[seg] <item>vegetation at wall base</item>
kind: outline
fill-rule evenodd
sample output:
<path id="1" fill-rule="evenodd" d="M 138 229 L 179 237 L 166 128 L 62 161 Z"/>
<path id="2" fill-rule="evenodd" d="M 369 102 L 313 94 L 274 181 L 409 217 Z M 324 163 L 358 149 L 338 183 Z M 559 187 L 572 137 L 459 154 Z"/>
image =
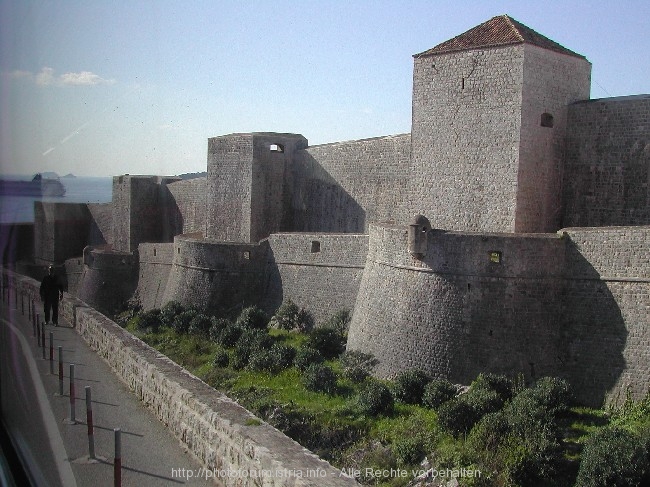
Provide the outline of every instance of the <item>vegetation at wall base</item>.
<path id="1" fill-rule="evenodd" d="M 282 309 L 283 316 L 269 318 L 256 307 L 246 308 L 239 316 L 211 317 L 176 303 L 169 303 L 161 309 L 134 313 L 126 324 L 127 329 L 164 354 L 298 442 L 367 485 L 402 486 L 429 468 L 447 472 L 480 471 L 480 477 L 458 477 L 459 485 L 472 487 L 650 485 L 650 394 L 643 401 L 633 401 L 629 394 L 620 406 L 598 410 L 575 406 L 568 383 L 558 378 L 542 378 L 533 384 L 525 384 L 522 376 L 510 377 L 481 373 L 465 391 L 443 379 L 430 378 L 420 370 L 405 371 L 392 381 L 377 380 L 370 375 L 375 362 L 371 355 L 344 349 L 349 313 L 340 312 L 312 329 L 306 311 L 289 304 Z"/>

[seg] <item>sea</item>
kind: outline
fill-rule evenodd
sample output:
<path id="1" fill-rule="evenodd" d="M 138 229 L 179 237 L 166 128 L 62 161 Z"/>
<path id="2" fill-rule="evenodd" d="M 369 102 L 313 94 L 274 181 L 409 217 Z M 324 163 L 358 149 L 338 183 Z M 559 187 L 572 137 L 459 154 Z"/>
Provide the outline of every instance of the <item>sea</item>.
<path id="1" fill-rule="evenodd" d="M 5 195 L 0 195 L 0 224 L 13 223 L 29 223 L 34 221 L 34 201 L 69 203 L 107 203 L 112 201 L 112 177 L 76 177 L 72 178 L 62 177 L 60 181 L 66 189 L 65 195 L 60 197 L 45 197 Z M 4 179 L 31 179 L 31 177 L 11 176 L 0 176 Z"/>

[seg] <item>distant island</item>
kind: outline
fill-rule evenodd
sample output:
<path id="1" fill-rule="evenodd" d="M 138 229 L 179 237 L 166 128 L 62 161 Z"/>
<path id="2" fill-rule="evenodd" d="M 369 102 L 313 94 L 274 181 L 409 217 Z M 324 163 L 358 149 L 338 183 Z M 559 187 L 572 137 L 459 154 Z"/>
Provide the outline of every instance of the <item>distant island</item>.
<path id="1" fill-rule="evenodd" d="M 71 173 L 69 173 L 63 176 L 62 177 L 62 178 L 66 178 L 70 179 L 72 178 L 76 178 L 76 176 Z"/>

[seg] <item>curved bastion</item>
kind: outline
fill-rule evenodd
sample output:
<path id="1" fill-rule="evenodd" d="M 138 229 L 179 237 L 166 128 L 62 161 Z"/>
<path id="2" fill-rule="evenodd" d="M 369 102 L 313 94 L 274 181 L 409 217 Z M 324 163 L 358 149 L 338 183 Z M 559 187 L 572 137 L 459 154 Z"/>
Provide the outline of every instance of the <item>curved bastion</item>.
<path id="1" fill-rule="evenodd" d="M 480 372 L 504 373 L 510 376 L 522 373 L 527 379 L 562 373 L 562 336 L 556 301 L 561 291 L 561 272 L 565 249 L 564 238 L 557 234 L 521 234 L 450 232 L 423 227 L 417 235 L 409 235 L 409 227 L 389 224 L 370 225 L 369 252 L 348 336 L 348 349 L 372 353 L 379 362 L 374 374 L 387 378 L 407 369 L 421 369 L 434 376 L 447 378 L 458 383 L 469 383 Z"/>
<path id="2" fill-rule="evenodd" d="M 264 280 L 264 267 L 267 252 L 265 243 L 259 244 L 224 242 L 204 238 L 199 234 L 188 234 L 174 237 L 172 265 L 162 303 L 174 300 L 190 306 L 199 303 L 202 308 L 215 311 L 225 304 L 244 305 L 259 301 Z"/>
<path id="3" fill-rule="evenodd" d="M 112 250 L 108 247 L 98 247 L 86 246 L 83 251 L 83 267 L 79 280 L 77 294 L 79 298 L 94 307 L 105 312 L 114 312 L 120 310 L 128 299 L 133 295 L 137 282 L 138 257 L 132 253 L 126 252 L 119 252 Z"/>

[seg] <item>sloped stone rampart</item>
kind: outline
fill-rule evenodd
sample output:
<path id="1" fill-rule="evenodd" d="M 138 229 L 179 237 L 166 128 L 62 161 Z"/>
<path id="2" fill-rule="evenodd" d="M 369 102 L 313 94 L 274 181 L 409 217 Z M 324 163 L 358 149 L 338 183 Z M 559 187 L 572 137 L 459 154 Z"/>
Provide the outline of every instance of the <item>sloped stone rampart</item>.
<path id="1" fill-rule="evenodd" d="M 104 358 L 115 372 L 162 422 L 213 472 L 217 472 L 219 480 L 226 486 L 298 487 L 303 486 L 349 486 L 358 485 L 355 481 L 255 416 L 230 398 L 212 388 L 80 300 L 66 295 L 61 306 L 61 314 L 75 326 L 78 332 L 97 353 Z M 2 269 L 2 292 L 9 288 L 12 300 L 17 299 L 20 307 L 21 300 L 38 297 L 38 281 Z"/>

